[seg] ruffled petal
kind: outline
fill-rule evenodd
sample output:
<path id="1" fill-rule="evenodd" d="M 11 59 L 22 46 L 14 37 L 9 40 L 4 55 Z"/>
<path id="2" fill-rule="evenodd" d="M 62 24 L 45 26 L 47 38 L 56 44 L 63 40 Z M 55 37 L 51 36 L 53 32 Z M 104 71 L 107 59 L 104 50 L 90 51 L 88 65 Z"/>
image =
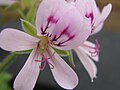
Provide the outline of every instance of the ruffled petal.
<path id="1" fill-rule="evenodd" d="M 72 89 L 76 87 L 78 83 L 78 78 L 76 74 L 70 66 L 56 53 L 55 53 L 53 57 L 49 62 L 55 67 L 52 69 L 51 70 L 56 81 L 60 86 L 66 89 Z M 50 55 L 55 52 L 53 50 L 49 50 L 49 53 Z"/>
<path id="2" fill-rule="evenodd" d="M 36 49 L 34 49 L 31 53 L 28 59 L 23 67 L 17 76 L 14 82 L 14 89 L 17 90 L 33 90 L 34 87 L 38 77 L 40 71 L 39 66 L 42 64 L 39 62 L 35 62 L 35 60 L 41 60 L 41 58 L 40 54 L 38 54 L 36 53 Z"/>
<path id="3" fill-rule="evenodd" d="M 53 47 L 63 50 L 70 50 L 75 48 L 76 47 L 77 47 L 86 40 L 89 36 L 91 32 L 91 27 L 90 20 L 81 15 L 76 8 L 72 8 L 72 9 L 68 11 L 68 12 L 64 14 L 62 18 L 60 19 L 56 25 L 54 30 L 50 38 L 51 38 L 54 44 Z"/>
<path id="4" fill-rule="evenodd" d="M 37 12 L 36 18 L 36 22 L 37 34 L 40 36 L 46 35 L 50 35 L 54 29 L 54 28 L 56 24 L 59 20 L 65 13 L 66 12 L 72 8 L 73 8 L 73 6 L 69 4 L 64 0 L 43 0 L 40 5 Z"/>
<path id="5" fill-rule="evenodd" d="M 81 62 L 87 71 L 90 77 L 92 82 L 93 82 L 93 79 L 96 78 L 97 70 L 97 68 L 93 61 L 92 61 L 82 49 L 78 48 L 76 48 L 75 51 L 77 54 Z"/>
<path id="6" fill-rule="evenodd" d="M 11 28 L 7 28 L 3 30 L 0 34 L 0 48 L 1 48 L 8 51 L 19 51 L 33 49 L 35 46 L 36 48 L 37 42 L 40 40 L 38 39 L 33 37 L 21 31 L 14 29 Z"/>

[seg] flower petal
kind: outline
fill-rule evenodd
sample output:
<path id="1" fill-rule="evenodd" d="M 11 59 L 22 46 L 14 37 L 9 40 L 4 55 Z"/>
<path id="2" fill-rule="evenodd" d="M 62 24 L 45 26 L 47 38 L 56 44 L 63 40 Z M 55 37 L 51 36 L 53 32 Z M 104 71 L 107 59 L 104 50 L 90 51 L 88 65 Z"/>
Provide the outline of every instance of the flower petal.
<path id="1" fill-rule="evenodd" d="M 78 83 L 78 78 L 76 74 L 68 64 L 56 53 L 55 53 L 53 57 L 49 62 L 53 65 L 54 65 L 54 68 L 52 69 L 51 70 L 56 81 L 60 86 L 66 89 L 71 89 L 75 88 Z M 55 52 L 53 50 L 49 50 L 49 54 L 51 54 Z"/>
<path id="2" fill-rule="evenodd" d="M 101 14 L 97 20 L 96 21 L 94 25 L 94 26 L 96 29 L 99 25 L 99 28 L 101 24 L 104 23 L 104 22 L 110 13 L 112 9 L 112 5 L 110 4 L 109 4 L 108 5 L 104 7 Z M 94 33 L 100 32 L 96 30 L 101 30 L 99 29 L 95 30 L 94 30 L 93 34 Z"/>
<path id="3" fill-rule="evenodd" d="M 103 28 L 104 22 L 102 23 L 93 29 L 91 35 L 93 35 L 97 33 Z"/>
<path id="4" fill-rule="evenodd" d="M 57 23 L 53 32 L 51 36 L 52 40 L 54 44 L 54 46 L 52 46 L 62 50 L 70 50 L 78 46 L 86 40 L 89 36 L 91 32 L 91 27 L 90 20 L 81 15 L 76 8 L 73 8 L 70 10 L 66 13 L 65 13 L 61 19 L 59 19 L 58 23 Z"/>
<path id="5" fill-rule="evenodd" d="M 33 37 L 21 31 L 15 29 L 9 28 L 7 28 L 3 30 L 0 34 L 0 48 L 1 48 L 8 51 L 20 51 L 24 50 L 33 49 L 35 46 L 36 48 L 37 42 L 40 40 L 38 39 Z"/>
<path id="6" fill-rule="evenodd" d="M 87 71 L 90 77 L 91 77 L 91 81 L 93 82 L 93 79 L 96 78 L 97 70 L 96 66 L 93 61 L 89 58 L 83 50 L 79 48 L 76 48 L 75 51 L 77 54 L 81 62 Z"/>
<path id="7" fill-rule="evenodd" d="M 91 42 L 87 41 L 85 41 L 83 45 L 79 46 L 78 48 L 83 50 L 87 55 L 95 61 L 98 62 L 99 60 L 99 52 L 97 53 L 98 55 L 96 55 L 92 56 L 91 52 L 95 52 L 95 49 L 96 45 Z"/>
<path id="8" fill-rule="evenodd" d="M 62 15 L 66 14 L 64 13 L 66 12 L 72 8 L 73 8 L 73 6 L 69 4 L 64 0 L 43 0 L 40 5 L 37 12 L 36 19 L 36 23 L 37 33 L 40 37 L 41 36 L 48 34 L 50 35 L 52 32 L 55 26 L 55 25 L 62 16 Z"/>
<path id="9" fill-rule="evenodd" d="M 40 54 L 36 54 L 36 49 L 34 49 L 30 55 L 28 59 L 23 67 L 17 76 L 14 82 L 14 89 L 17 90 L 33 90 L 34 87 L 38 77 L 40 71 L 39 66 L 42 64 L 39 62 L 35 62 L 35 60 L 41 60 L 41 58 Z"/>

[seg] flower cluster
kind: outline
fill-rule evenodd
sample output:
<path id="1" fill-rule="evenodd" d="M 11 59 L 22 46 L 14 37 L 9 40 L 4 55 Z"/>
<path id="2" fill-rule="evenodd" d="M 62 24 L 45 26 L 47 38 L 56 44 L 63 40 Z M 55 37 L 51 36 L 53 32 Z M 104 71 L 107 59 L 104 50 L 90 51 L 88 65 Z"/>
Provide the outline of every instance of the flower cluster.
<path id="1" fill-rule="evenodd" d="M 73 69 L 60 57 L 54 49 L 63 50 L 67 51 L 68 50 L 74 50 L 80 59 L 85 68 L 90 76 L 93 82 L 93 78 L 96 78 L 97 70 L 97 69 L 93 61 L 98 61 L 99 59 L 99 50 L 100 46 L 97 40 L 96 39 L 96 44 L 94 44 L 88 41 L 86 41 L 88 37 L 100 31 L 106 18 L 107 18 L 111 10 L 112 6 L 113 5 L 109 4 L 105 6 L 101 14 L 96 4 L 95 0 L 43 0 L 39 6 L 37 11 L 35 23 L 36 30 L 34 35 L 23 32 L 22 31 L 11 28 L 7 28 L 3 30 L 0 34 L 0 47 L 5 50 L 15 52 L 15 51 L 19 51 L 32 50 L 32 51 L 25 64 L 17 76 L 14 83 L 14 89 L 17 90 L 33 90 L 34 87 L 40 72 L 44 70 L 44 69 L 47 63 L 48 64 L 57 83 L 62 87 L 66 89 L 71 89 L 75 88 L 79 81 L 77 76 Z M 43 67 L 42 65 L 41 63 L 43 63 Z"/>

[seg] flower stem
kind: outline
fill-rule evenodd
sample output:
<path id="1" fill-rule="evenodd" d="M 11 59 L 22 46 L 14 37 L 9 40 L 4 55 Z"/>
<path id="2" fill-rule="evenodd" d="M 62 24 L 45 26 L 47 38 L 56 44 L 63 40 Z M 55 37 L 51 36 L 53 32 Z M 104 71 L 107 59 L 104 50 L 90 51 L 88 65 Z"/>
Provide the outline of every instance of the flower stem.
<path id="1" fill-rule="evenodd" d="M 70 64 L 74 67 L 75 67 L 75 65 L 73 57 L 72 51 L 68 51 L 68 56 Z"/>
<path id="2" fill-rule="evenodd" d="M 18 54 L 12 53 L 9 55 L 4 59 L 3 60 L 2 64 L 1 62 L 0 65 L 0 72 L 4 71 L 9 65 L 9 63 L 10 65 L 13 60 L 17 55 Z"/>

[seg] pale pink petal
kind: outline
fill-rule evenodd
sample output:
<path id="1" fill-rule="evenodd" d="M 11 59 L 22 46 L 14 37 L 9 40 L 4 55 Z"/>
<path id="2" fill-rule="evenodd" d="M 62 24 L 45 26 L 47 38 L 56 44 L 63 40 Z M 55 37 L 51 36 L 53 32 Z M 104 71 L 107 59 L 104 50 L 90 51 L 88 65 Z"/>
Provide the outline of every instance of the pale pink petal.
<path id="1" fill-rule="evenodd" d="M 96 78 L 97 70 L 96 66 L 92 60 L 88 57 L 84 51 L 78 48 L 76 48 L 75 51 L 77 54 L 81 62 L 87 71 L 90 77 L 92 82 L 93 82 L 93 79 Z"/>
<path id="2" fill-rule="evenodd" d="M 34 49 L 31 53 L 28 59 L 23 67 L 17 76 L 14 82 L 14 89 L 17 90 L 33 90 L 34 87 L 36 83 L 37 79 L 39 75 L 40 70 L 39 67 L 41 64 L 40 62 L 35 62 L 35 60 L 41 60 L 41 58 L 40 54 L 38 54 L 36 53 L 36 49 Z"/>
<path id="3" fill-rule="evenodd" d="M 80 12 L 81 13 L 88 18 L 91 19 L 91 23 L 94 23 L 98 12 L 98 8 L 97 8 L 95 0 L 76 0 L 76 6 Z"/>
<path id="4" fill-rule="evenodd" d="M 0 5 L 7 6 L 5 5 L 10 5 L 16 2 L 16 0 L 0 0 Z"/>
<path id="5" fill-rule="evenodd" d="M 82 44 L 84 45 L 79 46 L 78 49 L 80 49 L 85 53 L 92 59 L 97 62 L 99 61 L 99 51 L 98 54 L 94 55 L 93 57 L 91 53 L 91 52 L 95 52 L 95 49 L 94 48 L 96 47 L 95 44 L 91 43 L 93 42 L 86 41 Z"/>
<path id="6" fill-rule="evenodd" d="M 53 32 L 51 36 L 52 42 L 53 40 L 54 46 L 52 47 L 55 47 L 59 49 L 65 50 L 69 50 L 74 48 L 78 46 L 86 40 L 89 36 L 91 32 L 91 29 L 90 20 L 81 15 L 76 8 L 73 8 L 70 10 L 66 13 L 65 13 L 61 19 L 59 19 L 58 23 L 57 23 Z"/>
<path id="7" fill-rule="evenodd" d="M 78 83 L 78 78 L 76 74 L 70 66 L 56 53 L 55 53 L 53 57 L 49 62 L 53 65 L 54 65 L 54 68 L 52 69 L 51 70 L 56 81 L 60 86 L 66 89 L 72 89 L 76 87 Z M 53 50 L 49 50 L 50 55 L 51 54 L 55 52 Z"/>
<path id="8" fill-rule="evenodd" d="M 50 35 L 54 29 L 55 25 L 58 21 L 65 13 L 66 12 L 72 8 L 74 7 L 68 3 L 64 0 L 43 0 L 40 5 L 37 12 L 36 19 L 36 23 L 37 33 L 39 36 L 48 35 L 46 34 Z"/>
<path id="9" fill-rule="evenodd" d="M 83 13 L 81 14 L 85 16 L 85 15 L 87 11 L 86 2 L 86 0 L 76 0 L 75 5 L 77 9 L 78 9 L 80 13 Z"/>
<path id="10" fill-rule="evenodd" d="M 34 49 L 32 48 L 36 47 L 37 43 L 39 40 L 39 39 L 33 37 L 21 31 L 15 29 L 9 28 L 7 28 L 3 30 L 0 34 L 0 48 L 1 48 L 8 51 L 18 51 L 25 50 Z"/>
<path id="11" fill-rule="evenodd" d="M 104 23 L 104 22 L 109 15 L 112 9 L 112 6 L 113 5 L 109 4 L 108 5 L 103 8 L 105 9 L 103 9 L 101 14 L 96 22 L 95 21 L 94 28 L 95 28 L 101 24 Z M 94 33 L 98 32 L 100 31 L 96 31 Z"/>
<path id="12" fill-rule="evenodd" d="M 92 33 L 90 34 L 92 35 L 97 33 L 101 30 L 102 30 L 104 23 L 105 22 L 102 23 L 93 29 Z"/>

